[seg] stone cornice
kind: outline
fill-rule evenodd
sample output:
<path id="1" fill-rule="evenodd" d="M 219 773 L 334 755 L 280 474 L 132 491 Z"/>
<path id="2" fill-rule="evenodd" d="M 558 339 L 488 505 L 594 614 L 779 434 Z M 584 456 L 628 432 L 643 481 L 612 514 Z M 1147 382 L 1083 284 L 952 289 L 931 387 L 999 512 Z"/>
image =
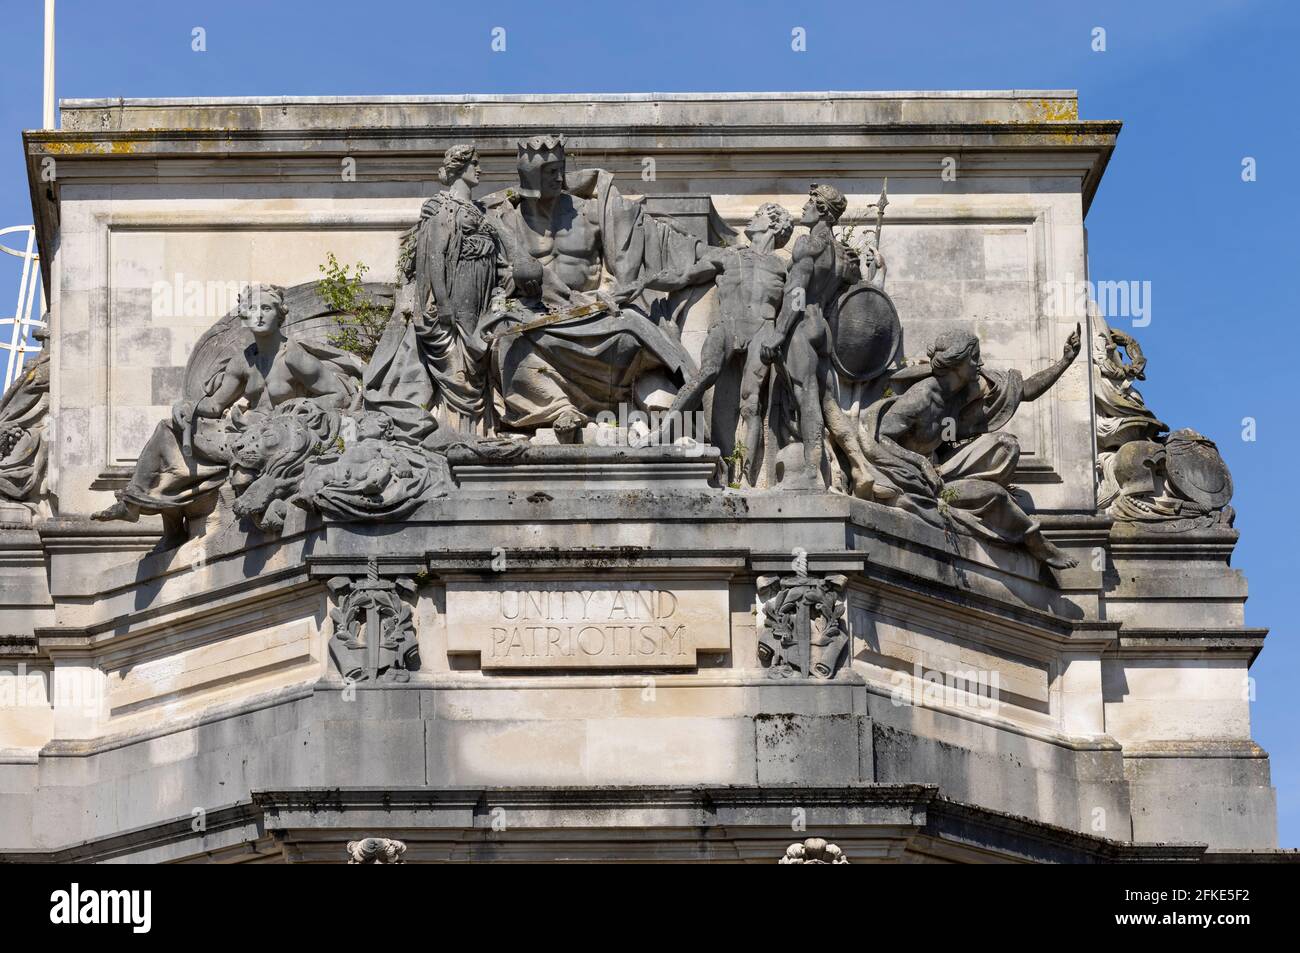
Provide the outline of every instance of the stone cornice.
<path id="1" fill-rule="evenodd" d="M 796 91 L 476 94 L 66 99 L 59 104 L 63 129 L 246 128 L 251 125 L 273 128 L 295 128 L 313 124 L 336 125 L 342 115 L 369 125 L 474 127 L 504 123 L 515 126 L 527 123 L 555 132 L 548 123 L 561 119 L 567 125 L 597 125 L 615 118 L 624 124 L 701 125 L 719 120 L 784 125 L 824 122 L 857 123 L 1047 123 L 1062 125 L 1079 122 L 1078 94 L 1073 90 L 914 90 L 906 91 Z"/>
<path id="2" fill-rule="evenodd" d="M 50 249 L 59 224 L 59 190 L 66 182 L 185 179 L 187 159 L 210 178 L 212 158 L 222 158 L 222 175 L 249 180 L 338 181 L 337 157 L 363 158 L 367 181 L 427 181 L 448 142 L 475 140 L 484 158 L 485 183 L 510 177 L 517 137 L 559 130 L 570 135 L 576 152 L 617 166 L 617 157 L 657 156 L 661 181 L 671 182 L 677 162 L 682 177 L 697 177 L 689 156 L 710 154 L 723 147 L 738 156 L 733 175 L 746 176 L 746 157 L 752 158 L 754 176 L 855 175 L 934 176 L 934 157 L 961 153 L 964 176 L 1044 174 L 1078 178 L 1085 214 L 1122 128 L 1120 122 L 1079 120 L 1077 94 L 1068 90 L 959 91 L 320 97 L 64 100 L 60 130 L 24 132 L 29 185 L 48 294 Z M 58 161 L 58 174 L 50 181 L 42 163 L 50 156 Z"/>
<path id="3" fill-rule="evenodd" d="M 408 843 L 408 860 L 541 858 L 550 847 L 580 841 L 618 857 L 683 852 L 681 859 L 734 859 L 775 863 L 788 840 L 791 807 L 801 808 L 817 821 L 808 831 L 833 835 L 852 859 L 899 857 L 904 851 L 956 860 L 987 858 L 1049 862 L 1196 862 L 1205 858 L 1204 843 L 1137 843 L 1113 840 L 946 798 L 931 784 L 864 784 L 840 787 L 716 786 L 674 787 L 661 786 L 442 788 L 308 788 L 252 791 L 250 799 L 206 812 L 204 833 L 196 836 L 189 816 L 92 841 L 49 850 L 0 853 L 0 862 L 74 862 L 136 856 L 149 852 L 200 861 L 225 845 L 225 831 L 253 840 L 261 852 L 294 860 L 343 861 L 345 841 L 358 835 L 399 835 Z M 709 857 L 702 856 L 696 840 L 701 829 L 711 830 Z M 493 809 L 505 809 L 511 826 L 495 831 Z"/>
<path id="4" fill-rule="evenodd" d="M 1139 657 L 1166 658 L 1179 656 L 1243 658 L 1252 663 L 1262 650 L 1268 629 L 1252 627 L 1234 628 L 1227 627 L 1163 629 L 1132 626 L 1126 624 L 1120 628 L 1118 641 L 1112 650 L 1116 656 L 1126 658 Z"/>

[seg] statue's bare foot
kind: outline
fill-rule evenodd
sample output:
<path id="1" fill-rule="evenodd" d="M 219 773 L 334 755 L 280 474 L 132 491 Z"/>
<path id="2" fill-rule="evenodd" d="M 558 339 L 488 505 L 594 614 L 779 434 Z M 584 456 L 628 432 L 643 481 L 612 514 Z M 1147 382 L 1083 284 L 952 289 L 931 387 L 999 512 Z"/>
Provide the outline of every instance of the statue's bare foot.
<path id="1" fill-rule="evenodd" d="M 553 429 L 560 443 L 574 443 L 579 430 L 585 425 L 585 419 L 575 411 L 567 410 L 560 414 L 553 424 Z"/>
<path id="2" fill-rule="evenodd" d="M 140 514 L 136 508 L 126 503 L 120 501 L 105 509 L 92 514 L 91 519 L 98 521 L 118 521 L 137 522 Z"/>
<path id="3" fill-rule="evenodd" d="M 1032 553 L 1052 568 L 1060 570 L 1075 568 L 1078 564 L 1078 560 L 1069 555 L 1038 533 L 1034 533 L 1026 537 L 1026 544 Z"/>
<path id="4" fill-rule="evenodd" d="M 873 499 L 875 482 L 869 475 L 866 469 L 856 462 L 851 468 L 850 478 L 852 495 L 861 499 Z"/>
<path id="5" fill-rule="evenodd" d="M 1062 552 L 1055 556 L 1047 558 L 1045 561 L 1051 567 L 1057 569 L 1068 569 L 1078 567 L 1078 560 Z"/>

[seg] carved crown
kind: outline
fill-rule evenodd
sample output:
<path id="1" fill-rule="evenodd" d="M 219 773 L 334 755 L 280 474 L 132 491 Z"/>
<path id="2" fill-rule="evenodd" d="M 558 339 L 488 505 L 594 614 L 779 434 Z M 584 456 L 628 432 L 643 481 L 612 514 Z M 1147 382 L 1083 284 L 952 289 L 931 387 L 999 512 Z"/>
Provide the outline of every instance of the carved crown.
<path id="1" fill-rule="evenodd" d="M 550 161 L 554 159 L 564 160 L 565 148 L 565 137 L 561 134 L 547 134 L 519 140 L 517 144 L 519 161 Z"/>

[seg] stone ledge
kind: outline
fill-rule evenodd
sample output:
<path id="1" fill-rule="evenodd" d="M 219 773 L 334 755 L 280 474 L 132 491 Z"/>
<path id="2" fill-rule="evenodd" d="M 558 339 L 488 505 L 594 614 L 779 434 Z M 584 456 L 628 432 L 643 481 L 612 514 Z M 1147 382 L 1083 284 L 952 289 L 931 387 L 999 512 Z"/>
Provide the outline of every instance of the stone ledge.
<path id="1" fill-rule="evenodd" d="M 1241 657 L 1252 663 L 1263 648 L 1269 629 L 1248 627 L 1238 628 L 1225 627 L 1172 629 L 1144 628 L 1125 624 L 1120 627 L 1118 641 L 1112 653 L 1118 657 L 1222 656 Z"/>
<path id="2" fill-rule="evenodd" d="M 533 446 L 511 458 L 489 459 L 470 449 L 453 447 L 446 453 L 453 475 L 463 492 L 501 492 L 533 490 L 542 496 L 570 492 L 585 493 L 593 489 L 610 490 L 689 490 L 706 491 L 711 488 L 719 469 L 720 453 L 717 447 L 703 445 L 690 449 L 675 447 L 638 448 L 583 445 Z"/>
<path id="3" fill-rule="evenodd" d="M 490 126 L 496 121 L 519 125 L 526 116 L 541 124 L 563 120 L 568 126 L 596 124 L 612 116 L 624 127 L 640 125 L 669 126 L 683 122 L 703 125 L 720 120 L 798 124 L 832 121 L 883 122 L 1035 122 L 1061 126 L 1079 122 L 1077 90 L 866 91 L 526 94 L 472 94 L 452 95 L 209 97 L 68 99 L 60 102 L 62 131 L 110 129 L 133 131 L 176 129 L 185 131 L 296 128 L 329 128 L 328 119 L 363 116 L 369 124 L 414 128 L 448 125 Z"/>
<path id="4" fill-rule="evenodd" d="M 164 852 L 177 860 L 247 859 L 251 855 L 277 861 L 344 862 L 346 841 L 361 836 L 395 836 L 407 842 L 407 862 L 569 859 L 580 860 L 648 859 L 776 863 L 793 837 L 789 824 L 791 807 L 803 808 L 809 819 L 808 834 L 833 838 L 853 862 L 934 859 L 961 862 L 996 860 L 1059 863 L 1223 862 L 1227 855 L 1208 856 L 1204 843 L 1131 843 L 1103 838 L 945 798 L 930 784 L 865 784 L 840 787 L 759 786 L 687 787 L 309 788 L 252 791 L 248 799 L 207 812 L 204 834 L 196 836 L 189 816 L 55 849 L 0 852 L 0 863 L 47 863 L 155 859 Z M 1272 862 L 1300 861 L 1300 853 L 1284 851 L 1235 851 L 1233 859 Z M 504 809 L 510 822 L 505 830 L 494 829 L 495 809 Z"/>

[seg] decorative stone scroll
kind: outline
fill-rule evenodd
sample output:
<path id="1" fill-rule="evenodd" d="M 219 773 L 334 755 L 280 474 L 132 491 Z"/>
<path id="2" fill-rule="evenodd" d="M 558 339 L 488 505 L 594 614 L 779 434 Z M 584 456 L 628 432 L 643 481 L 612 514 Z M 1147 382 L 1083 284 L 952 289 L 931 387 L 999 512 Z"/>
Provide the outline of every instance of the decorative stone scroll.
<path id="1" fill-rule="evenodd" d="M 756 581 L 762 608 L 758 647 L 759 663 L 774 677 L 798 677 L 833 678 L 848 655 L 849 635 L 843 621 L 846 606 L 843 596 L 847 577 L 839 573 L 823 577 L 795 576 L 763 576 Z"/>
<path id="2" fill-rule="evenodd" d="M 412 610 L 403 598 L 416 592 L 415 581 L 409 578 L 381 579 L 375 560 L 370 560 L 366 577 L 359 579 L 343 576 L 333 577 L 325 583 L 338 604 L 329 614 L 334 628 L 329 643 L 330 654 L 341 674 L 350 681 L 408 681 L 411 673 L 421 667 Z"/>

